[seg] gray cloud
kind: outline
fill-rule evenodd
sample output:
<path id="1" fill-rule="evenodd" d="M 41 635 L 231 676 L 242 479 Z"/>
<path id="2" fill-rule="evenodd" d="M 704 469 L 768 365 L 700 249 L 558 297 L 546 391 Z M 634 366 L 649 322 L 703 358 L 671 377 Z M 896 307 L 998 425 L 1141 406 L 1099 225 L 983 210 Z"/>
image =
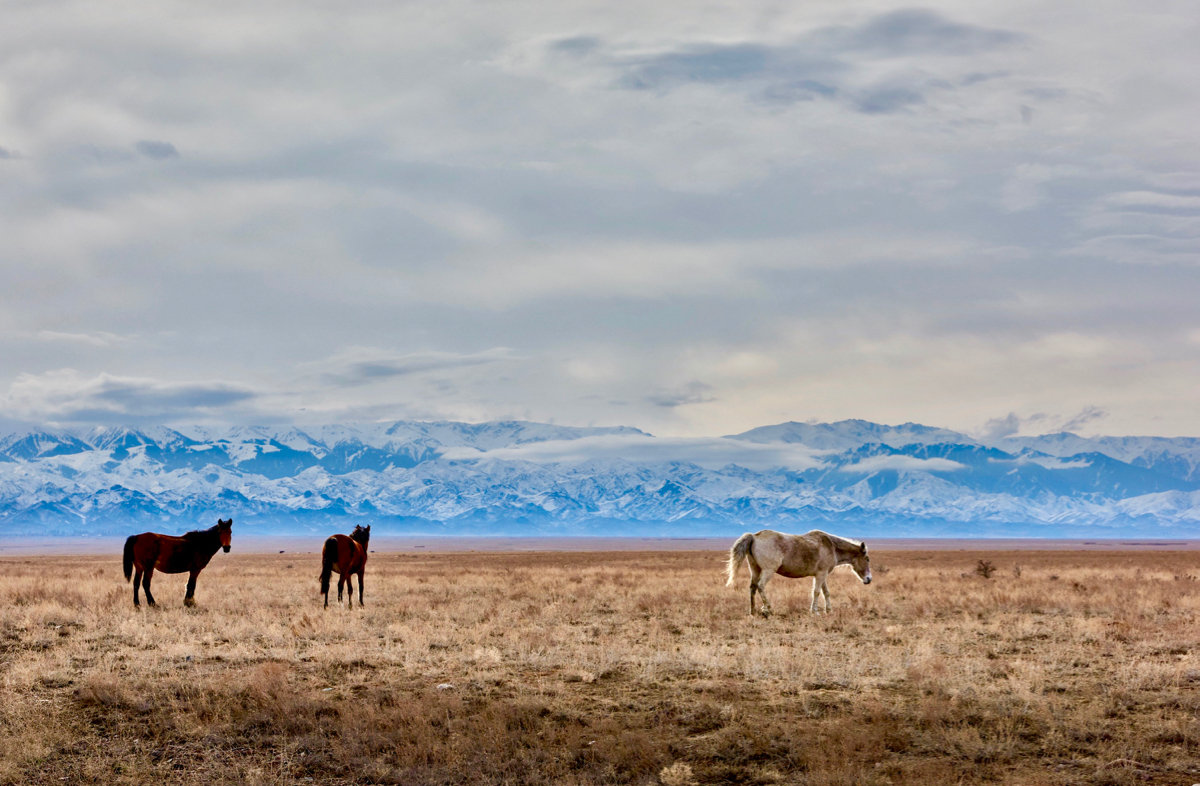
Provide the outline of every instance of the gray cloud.
<path id="1" fill-rule="evenodd" d="M 931 56 L 967 57 L 1020 44 L 1027 37 L 1011 31 L 960 23 L 929 10 L 909 9 L 885 13 L 855 25 L 813 29 L 789 44 L 735 43 L 696 43 L 671 51 L 633 56 L 607 51 L 608 61 L 621 72 L 617 86 L 635 90 L 668 90 L 686 84 L 756 84 L 757 93 L 768 102 L 791 103 L 851 95 L 849 106 L 867 114 L 886 114 L 925 102 L 923 91 L 935 86 L 953 89 L 948 83 L 919 79 L 907 85 L 875 86 L 855 89 L 854 82 L 860 58 L 927 58 Z M 604 42 L 593 36 L 567 39 L 551 43 L 553 51 L 587 57 L 605 51 Z M 966 73 L 956 86 L 968 87 L 999 76 L 995 74 Z"/>
<path id="2" fill-rule="evenodd" d="M 709 403 L 716 400 L 712 394 L 713 386 L 697 381 L 692 381 L 680 389 L 672 391 L 663 391 L 647 397 L 648 401 L 658 407 L 673 408 L 693 404 Z"/>
<path id="3" fill-rule="evenodd" d="M 436 372 L 443 372 L 491 364 L 514 359 L 514 354 L 510 350 L 499 348 L 484 352 L 465 354 L 443 353 L 426 353 L 402 355 L 366 348 L 357 348 L 343 353 L 321 364 L 330 367 L 323 374 L 323 378 L 331 384 L 355 386 L 369 384 L 399 377 Z"/>
<path id="4" fill-rule="evenodd" d="M 899 455 L 879 455 L 864 459 L 854 464 L 841 467 L 840 471 L 848 473 L 872 473 L 886 471 L 909 472 L 952 472 L 965 469 L 965 465 L 948 459 L 940 458 L 923 459 L 911 456 Z"/>
<path id="5" fill-rule="evenodd" d="M 1037 413 L 1023 417 L 1011 412 L 1003 417 L 990 419 L 975 435 L 985 441 L 1002 439 L 1010 436 L 1065 432 L 1079 432 L 1091 424 L 1107 417 L 1108 413 L 1102 408 L 1089 405 L 1073 415 L 1056 415 L 1044 413 Z"/>
<path id="6" fill-rule="evenodd" d="M 145 157 L 156 160 L 165 160 L 179 157 L 180 155 L 176 148 L 169 142 L 149 140 L 141 140 L 136 143 L 135 148 L 139 154 Z"/>
<path id="7" fill-rule="evenodd" d="M 657 88 L 686 82 L 718 83 L 762 77 L 769 72 L 781 70 L 780 50 L 761 45 L 710 45 L 694 46 L 687 50 L 660 54 L 632 64 L 619 83 L 624 87 L 635 89 Z"/>
<path id="8" fill-rule="evenodd" d="M 920 92 L 908 87 L 879 87 L 870 89 L 859 94 L 855 98 L 855 104 L 860 111 L 869 114 L 885 114 L 897 111 L 907 107 L 924 103 L 926 97 Z"/>
<path id="9" fill-rule="evenodd" d="M 1025 35 L 1012 31 L 955 22 L 933 11 L 921 9 L 902 9 L 881 14 L 859 25 L 827 29 L 814 34 L 813 39 L 826 41 L 835 48 L 861 51 L 887 57 L 933 54 L 967 56 L 981 52 L 1019 44 L 1028 40 Z"/>
<path id="10" fill-rule="evenodd" d="M 620 460 L 651 463 L 676 462 L 693 463 L 706 468 L 715 469 L 734 464 L 753 469 L 786 468 L 801 471 L 820 467 L 825 464 L 818 452 L 799 445 L 753 443 L 731 438 L 658 438 L 647 435 L 608 435 L 568 440 L 546 441 L 486 451 L 469 448 L 450 448 L 443 453 L 444 458 L 459 460 L 520 460 L 541 463 L 585 463 L 591 461 Z"/>
<path id="11" fill-rule="evenodd" d="M 104 374 L 90 377 L 68 370 L 37 376 L 25 375 L 17 379 L 11 387 L 7 401 L 7 409 L 32 420 L 73 423 L 86 422 L 125 423 L 199 421 L 227 415 L 229 410 L 253 403 L 261 394 L 242 385 L 222 382 L 169 382 Z"/>
<path id="12" fill-rule="evenodd" d="M 1088 406 L 1075 415 L 1067 419 L 1060 427 L 1062 431 L 1075 432 L 1080 430 L 1092 422 L 1106 418 L 1108 414 L 1103 408 L 1095 406 Z"/>
<path id="13" fill-rule="evenodd" d="M 249 401 L 257 396 L 254 392 L 228 384 L 218 383 L 199 383 L 164 385 L 110 379 L 104 381 L 91 392 L 91 397 L 98 401 L 111 404 L 127 413 L 139 413 L 149 411 L 164 413 L 193 409 L 220 408 Z"/>
<path id="14" fill-rule="evenodd" d="M 1009 412 L 1006 416 L 990 419 L 978 433 L 977 436 L 985 441 L 995 440 L 1010 436 L 1016 435 L 1020 429 L 1021 421 L 1017 414 Z"/>
<path id="15" fill-rule="evenodd" d="M 588 55 L 598 50 L 601 45 L 600 39 L 594 36 L 576 36 L 554 41 L 550 44 L 552 50 L 559 52 L 577 56 Z"/>

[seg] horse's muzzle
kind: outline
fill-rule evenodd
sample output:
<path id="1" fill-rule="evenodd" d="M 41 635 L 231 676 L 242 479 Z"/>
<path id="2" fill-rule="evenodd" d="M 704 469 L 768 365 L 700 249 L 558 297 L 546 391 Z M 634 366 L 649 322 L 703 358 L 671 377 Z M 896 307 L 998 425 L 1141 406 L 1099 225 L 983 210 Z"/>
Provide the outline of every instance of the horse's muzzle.
<path id="1" fill-rule="evenodd" d="M 865 585 L 869 585 L 871 582 L 871 578 L 872 577 L 868 576 L 862 579 L 862 583 Z"/>
<path id="2" fill-rule="evenodd" d="M 231 549 L 231 546 L 227 545 L 222 547 L 225 553 L 229 553 Z"/>

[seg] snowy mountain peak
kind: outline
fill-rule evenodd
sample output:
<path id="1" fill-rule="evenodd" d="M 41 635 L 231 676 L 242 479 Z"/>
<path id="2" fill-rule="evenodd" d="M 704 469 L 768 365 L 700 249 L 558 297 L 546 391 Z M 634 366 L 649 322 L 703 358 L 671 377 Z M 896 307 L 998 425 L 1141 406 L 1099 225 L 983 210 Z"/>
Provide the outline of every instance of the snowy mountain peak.
<path id="1" fill-rule="evenodd" d="M 1200 529 L 1200 439 L 1151 437 L 1085 438 L 1070 434 L 1003 438 L 985 444 L 957 432 L 911 423 L 894 426 L 848 419 L 837 423 L 780 423 L 727 438 L 658 438 L 630 427 L 573 427 L 523 421 L 468 423 L 450 421 L 286 427 L 100 429 L 75 433 L 33 430 L 0 437 L 0 534 L 124 532 L 136 523 L 183 530 L 218 516 L 232 515 L 250 531 L 310 531 L 370 519 L 385 532 L 671 534 L 736 533 L 755 526 L 789 529 L 852 527 L 860 536 L 997 534 L 1054 536 L 1146 534 L 1195 538 Z"/>

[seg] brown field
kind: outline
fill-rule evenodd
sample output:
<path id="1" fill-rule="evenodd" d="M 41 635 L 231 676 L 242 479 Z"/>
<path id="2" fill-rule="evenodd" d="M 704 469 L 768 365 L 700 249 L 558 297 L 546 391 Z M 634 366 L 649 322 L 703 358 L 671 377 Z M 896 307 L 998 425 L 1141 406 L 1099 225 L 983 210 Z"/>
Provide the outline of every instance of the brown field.
<path id="1" fill-rule="evenodd" d="M 834 614 L 815 618 L 807 613 L 810 580 L 775 579 L 770 586 L 775 618 L 750 619 L 744 572 L 735 588 L 724 587 L 723 554 L 715 551 L 373 554 L 368 565 L 365 609 L 320 608 L 316 554 L 239 554 L 217 554 L 198 582 L 198 609 L 182 608 L 185 576 L 156 576 L 157 609 L 134 610 L 118 555 L 0 558 L 0 783 L 555 784 L 1192 784 L 1200 781 L 1200 567 L 1196 551 L 881 551 L 873 557 L 874 584 L 865 588 L 847 571 L 830 577 Z M 981 558 L 996 567 L 990 579 L 975 572 Z"/>

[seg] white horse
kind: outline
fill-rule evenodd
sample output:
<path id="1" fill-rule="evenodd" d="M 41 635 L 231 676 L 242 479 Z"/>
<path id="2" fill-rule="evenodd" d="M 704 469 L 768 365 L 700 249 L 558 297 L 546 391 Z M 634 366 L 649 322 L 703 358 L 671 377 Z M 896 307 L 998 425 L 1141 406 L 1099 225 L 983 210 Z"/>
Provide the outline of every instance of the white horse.
<path id="1" fill-rule="evenodd" d="M 815 530 L 802 535 L 784 534 L 767 529 L 755 533 L 742 534 L 731 548 L 727 569 L 727 586 L 731 586 L 742 563 L 748 561 L 750 569 L 750 614 L 754 614 L 754 597 L 757 590 L 762 599 L 762 614 L 767 617 L 772 611 L 765 592 L 765 585 L 775 573 L 791 578 L 813 576 L 811 612 L 818 613 L 819 597 L 823 595 L 827 614 L 831 608 L 826 580 L 829 572 L 839 565 L 849 564 L 865 586 L 872 581 L 866 544 Z"/>

